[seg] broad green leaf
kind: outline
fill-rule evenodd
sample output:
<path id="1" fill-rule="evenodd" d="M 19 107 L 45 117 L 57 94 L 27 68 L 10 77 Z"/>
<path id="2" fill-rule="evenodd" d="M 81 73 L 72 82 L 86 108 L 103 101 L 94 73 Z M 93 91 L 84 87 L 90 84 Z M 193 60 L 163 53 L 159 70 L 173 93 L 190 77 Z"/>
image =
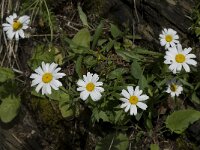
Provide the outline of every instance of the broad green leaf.
<path id="1" fill-rule="evenodd" d="M 68 92 L 65 88 L 61 87 L 60 86 L 60 90 L 56 90 L 58 91 L 54 90 L 53 89 L 52 94 L 46 96 L 53 100 L 59 101 L 59 108 L 61 113 L 64 118 L 67 118 L 73 116 L 74 113 L 70 103 L 71 103 L 69 95 L 67 92 Z"/>
<path id="2" fill-rule="evenodd" d="M 86 14 L 85 14 L 79 4 L 78 7 L 79 16 L 84 26 L 85 26 L 89 27 Z"/>
<path id="3" fill-rule="evenodd" d="M 107 115 L 104 111 L 100 111 L 99 114 L 99 119 L 100 117 L 103 121 L 108 122 L 109 120 L 109 119 Z"/>
<path id="4" fill-rule="evenodd" d="M 61 113 L 64 118 L 72 117 L 74 114 L 73 109 L 72 109 L 70 104 L 65 102 L 66 101 L 60 101 L 59 104 L 59 108 Z"/>
<path id="5" fill-rule="evenodd" d="M 14 97 L 12 97 L 10 96 L 2 100 L 2 102 L 0 106 L 0 117 L 2 121 L 2 122 L 7 123 L 11 121 L 17 116 L 20 106 L 20 99 L 17 97 L 12 96 Z"/>
<path id="6" fill-rule="evenodd" d="M 138 63 L 135 59 L 131 65 L 131 72 L 132 76 L 136 79 L 140 79 L 142 75 L 143 72 L 141 67 L 139 63 Z"/>
<path id="7" fill-rule="evenodd" d="M 73 37 L 72 41 L 79 46 L 84 46 L 82 47 L 90 48 L 90 44 L 91 38 L 89 30 L 86 28 L 82 28 L 84 29 L 79 30 L 77 34 Z M 74 45 L 70 45 L 71 48 L 74 48 Z"/>
<path id="8" fill-rule="evenodd" d="M 191 88 L 192 89 L 194 89 L 194 86 L 188 82 L 182 79 L 178 79 L 184 84 L 182 85 L 185 85 Z"/>
<path id="9" fill-rule="evenodd" d="M 55 50 L 54 48 L 50 49 L 47 48 L 43 45 L 38 45 L 34 50 L 34 51 L 31 58 L 28 63 L 30 67 L 34 70 L 39 66 L 41 66 L 42 61 L 44 61 L 46 63 L 50 63 L 54 62 L 55 56 Z"/>
<path id="10" fill-rule="evenodd" d="M 150 146 L 150 150 L 159 150 L 159 146 L 156 144 L 151 144 Z"/>
<path id="11" fill-rule="evenodd" d="M 191 100 L 193 103 L 200 104 L 200 99 L 197 95 L 195 91 L 192 95 Z"/>
<path id="12" fill-rule="evenodd" d="M 116 135 L 114 134 L 110 134 L 101 140 L 101 141 L 97 143 L 95 150 L 109 150 L 107 149 L 112 150 L 127 150 L 129 143 L 128 137 L 124 134 L 120 133 Z"/>
<path id="13" fill-rule="evenodd" d="M 82 68 L 83 56 L 80 55 L 77 60 L 76 63 L 75 68 L 77 75 L 78 73 L 79 78 L 83 77 L 82 76 Z"/>
<path id="14" fill-rule="evenodd" d="M 117 123 L 121 121 L 121 119 L 122 121 L 125 115 L 123 114 L 125 114 L 124 111 L 125 110 L 121 110 L 113 112 L 115 113 L 114 119 L 114 123 Z"/>
<path id="15" fill-rule="evenodd" d="M 196 27 L 195 32 L 196 36 L 199 36 L 200 34 L 200 27 Z"/>
<path id="16" fill-rule="evenodd" d="M 0 82 L 5 82 L 7 80 L 15 78 L 13 77 L 15 76 L 13 71 L 11 70 L 13 69 L 2 67 L 0 67 Z"/>
<path id="17" fill-rule="evenodd" d="M 194 123 L 196 121 L 200 119 L 200 112 L 195 110 L 189 109 L 185 109 L 187 110 L 181 110 L 173 112 L 172 114 L 168 116 L 165 123 L 166 123 L 166 127 L 168 128 L 172 131 L 178 134 L 180 134 L 184 132 L 188 127 L 189 125 Z"/>
<path id="18" fill-rule="evenodd" d="M 146 79 L 144 75 L 143 74 L 139 80 L 139 83 L 138 84 L 141 90 L 143 90 L 147 87 L 148 87 L 147 79 Z"/>
<path id="19" fill-rule="evenodd" d="M 87 56 L 85 57 L 84 58 L 84 64 L 88 67 L 86 68 L 91 67 L 92 67 L 96 65 L 97 63 L 97 59 L 93 56 Z"/>
<path id="20" fill-rule="evenodd" d="M 121 78 L 123 75 L 124 74 L 128 72 L 128 69 L 126 68 L 118 68 L 109 73 L 108 78 L 110 79 Z"/>
<path id="21" fill-rule="evenodd" d="M 116 38 L 122 35 L 122 33 L 116 25 L 112 24 L 111 25 L 111 29 L 110 27 L 111 35 L 115 38 Z"/>
<path id="22" fill-rule="evenodd" d="M 120 50 L 115 50 L 117 54 L 118 55 L 122 57 L 125 61 L 130 62 L 130 60 L 137 60 L 142 61 L 144 58 L 144 56 L 139 55 L 134 52 L 134 51 Z"/>
<path id="23" fill-rule="evenodd" d="M 93 38 L 92 49 L 94 50 L 99 38 L 102 33 L 103 29 L 103 24 L 104 26 L 103 21 L 100 22 L 102 23 L 100 23 L 95 31 Z"/>
<path id="24" fill-rule="evenodd" d="M 74 53 L 79 54 L 91 54 L 95 55 L 96 53 L 93 51 L 89 49 L 91 48 L 83 46 L 82 46 L 74 42 L 72 38 L 72 40 L 66 37 L 63 39 L 69 44 L 71 49 L 72 49 L 73 53 L 72 54 L 69 50 L 69 55 L 74 57 L 75 56 Z"/>
<path id="25" fill-rule="evenodd" d="M 154 57 L 162 56 L 164 54 L 157 52 L 151 51 L 140 47 L 136 47 L 132 50 L 139 54 L 141 54 L 146 55 L 144 54 L 149 55 L 150 55 Z"/>
<path id="26" fill-rule="evenodd" d="M 55 48 L 55 60 L 54 58 L 55 62 L 56 63 L 58 64 L 61 65 L 63 64 L 63 56 L 61 52 L 61 50 L 60 52 L 58 48 Z"/>
<path id="27" fill-rule="evenodd" d="M 61 87 L 60 88 L 59 90 L 52 90 L 52 94 L 47 94 L 46 96 L 53 100 L 65 102 L 69 102 L 69 96 L 68 92 L 65 88 Z"/>
<path id="28" fill-rule="evenodd" d="M 45 98 L 45 95 L 43 95 L 39 92 L 38 94 L 35 90 L 35 87 L 33 90 L 32 88 L 31 95 L 41 98 Z"/>
<path id="29" fill-rule="evenodd" d="M 99 39 L 97 45 L 100 46 L 101 46 L 109 40 L 105 39 Z"/>
<path id="30" fill-rule="evenodd" d="M 119 42 L 115 42 L 114 45 L 114 49 L 116 50 L 120 50 L 121 46 L 121 43 Z"/>

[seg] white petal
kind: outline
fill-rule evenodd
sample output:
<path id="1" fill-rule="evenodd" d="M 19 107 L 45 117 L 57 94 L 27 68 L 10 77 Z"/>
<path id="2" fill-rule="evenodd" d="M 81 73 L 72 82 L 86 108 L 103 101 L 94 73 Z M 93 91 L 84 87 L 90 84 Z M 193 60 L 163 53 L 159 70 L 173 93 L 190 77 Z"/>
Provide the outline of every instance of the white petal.
<path id="1" fill-rule="evenodd" d="M 130 95 L 134 95 L 134 91 L 132 86 L 127 86 L 128 91 Z"/>
<path id="2" fill-rule="evenodd" d="M 60 67 L 56 68 L 52 73 L 54 74 L 58 73 L 61 69 Z"/>
<path id="3" fill-rule="evenodd" d="M 95 84 L 95 86 L 102 86 L 103 84 L 103 82 L 97 82 L 93 84 Z"/>
<path id="4" fill-rule="evenodd" d="M 40 68 L 42 67 L 37 67 L 39 68 L 35 69 L 35 72 L 39 74 L 39 75 L 43 75 L 44 73 L 42 69 Z"/>
<path id="5" fill-rule="evenodd" d="M 42 82 L 38 84 L 35 90 L 36 90 L 37 94 L 39 92 L 42 87 L 43 87 L 44 83 L 43 84 Z"/>
<path id="6" fill-rule="evenodd" d="M 189 66 L 185 63 L 183 63 L 183 68 L 184 68 L 186 72 L 190 72 L 190 70 Z"/>
<path id="7" fill-rule="evenodd" d="M 129 100 L 125 98 L 120 98 L 121 101 L 125 103 L 129 102 Z"/>
<path id="8" fill-rule="evenodd" d="M 47 94 L 48 94 L 46 90 L 46 85 L 45 83 L 42 87 L 42 95 Z"/>
<path id="9" fill-rule="evenodd" d="M 15 34 L 16 33 L 11 30 L 9 30 L 6 32 L 8 39 L 12 40 Z"/>
<path id="10" fill-rule="evenodd" d="M 173 92 L 171 92 L 171 97 L 175 97 L 175 93 Z"/>
<path id="11" fill-rule="evenodd" d="M 28 28 L 27 24 L 26 26 L 25 24 L 22 28 L 23 30 L 24 28 L 24 30 Z"/>
<path id="12" fill-rule="evenodd" d="M 5 27 L 11 27 L 9 28 L 13 29 L 11 24 L 5 23 L 3 23 L 2 26 Z"/>
<path id="13" fill-rule="evenodd" d="M 104 88 L 100 87 L 95 87 L 95 89 L 99 92 L 104 92 Z"/>
<path id="14" fill-rule="evenodd" d="M 140 97 L 139 95 L 139 101 L 144 101 L 150 98 L 148 97 L 150 96 L 145 95 L 141 95 Z"/>
<path id="15" fill-rule="evenodd" d="M 94 74 L 91 81 L 94 83 L 95 83 L 99 80 L 99 76 L 96 74 Z"/>
<path id="16" fill-rule="evenodd" d="M 189 48 L 185 48 L 184 50 L 184 54 L 186 54 L 186 55 L 190 53 L 192 50 L 192 48 L 190 46 Z"/>
<path id="17" fill-rule="evenodd" d="M 16 40 L 19 40 L 19 35 L 18 31 L 16 31 L 15 36 Z"/>
<path id="18" fill-rule="evenodd" d="M 102 95 L 101 94 L 101 93 L 96 90 L 94 90 L 94 91 L 90 93 L 90 95 L 93 101 L 97 101 L 100 100 Z"/>
<path id="19" fill-rule="evenodd" d="M 42 64 L 42 70 L 45 72 L 47 72 L 46 67 L 46 65 L 43 61 Z"/>
<path id="20" fill-rule="evenodd" d="M 35 78 L 39 78 L 40 76 L 40 75 L 33 73 L 32 73 L 30 77 L 30 78 L 34 79 Z"/>
<path id="21" fill-rule="evenodd" d="M 91 82 L 93 77 L 93 74 L 89 72 L 87 74 L 87 78 L 88 82 Z"/>
<path id="22" fill-rule="evenodd" d="M 178 35 L 174 35 L 173 39 L 174 38 L 175 39 L 179 39 L 179 36 Z"/>
<path id="23" fill-rule="evenodd" d="M 84 87 L 79 87 L 78 86 L 77 91 L 85 91 L 87 89 Z"/>
<path id="24" fill-rule="evenodd" d="M 6 26 L 8 27 L 3 27 L 3 31 L 13 30 L 12 29 L 12 27 Z"/>
<path id="25" fill-rule="evenodd" d="M 51 92 L 51 88 L 50 84 L 46 84 L 46 90 L 48 94 L 49 94 L 53 93 Z"/>
<path id="26" fill-rule="evenodd" d="M 62 83 L 58 80 L 53 79 L 51 82 L 53 82 L 53 84 L 57 87 L 63 86 L 62 85 Z"/>
<path id="27" fill-rule="evenodd" d="M 127 107 L 128 104 L 129 106 L 129 103 L 124 103 L 119 107 L 123 108 Z"/>
<path id="28" fill-rule="evenodd" d="M 129 99 L 130 97 L 129 93 L 125 90 L 123 89 L 121 93 L 125 98 Z"/>
<path id="29" fill-rule="evenodd" d="M 191 59 L 189 59 L 186 63 L 191 65 L 196 66 L 197 64 L 197 62 L 195 60 Z"/>
<path id="30" fill-rule="evenodd" d="M 129 108 L 130 110 L 131 104 L 128 104 L 125 109 L 125 112 L 128 112 Z"/>
<path id="31" fill-rule="evenodd" d="M 182 67 L 182 64 L 178 64 L 177 67 L 177 71 L 181 71 Z"/>
<path id="32" fill-rule="evenodd" d="M 58 79 L 63 77 L 67 74 L 63 73 L 57 73 L 55 74 L 54 75 L 55 79 Z"/>
<path id="33" fill-rule="evenodd" d="M 166 41 L 163 39 L 162 38 L 160 42 L 161 46 L 162 46 L 166 45 Z"/>
<path id="34" fill-rule="evenodd" d="M 82 91 L 80 94 L 80 98 L 83 100 L 86 100 L 88 98 L 89 94 L 90 93 L 86 91 Z"/>
<path id="35" fill-rule="evenodd" d="M 60 89 L 56 86 L 55 82 L 50 82 L 50 86 L 55 90 L 56 90 Z"/>
<path id="36" fill-rule="evenodd" d="M 172 71 L 176 70 L 177 65 L 174 63 L 172 63 L 169 67 L 170 70 Z"/>
<path id="37" fill-rule="evenodd" d="M 83 80 L 79 79 L 77 83 L 78 86 L 86 87 L 86 84 Z"/>
<path id="38" fill-rule="evenodd" d="M 83 75 L 83 78 L 84 82 L 88 83 L 89 82 L 86 75 Z"/>
<path id="39" fill-rule="evenodd" d="M 17 14 L 15 13 L 13 13 L 13 17 L 14 19 L 17 18 Z"/>
<path id="40" fill-rule="evenodd" d="M 134 115 L 132 114 L 137 115 L 137 109 L 136 105 L 131 105 L 131 107 L 130 114 L 132 115 Z"/>
<path id="41" fill-rule="evenodd" d="M 7 17 L 6 20 L 8 23 L 13 24 L 13 18 L 9 17 Z"/>
<path id="42" fill-rule="evenodd" d="M 144 110 L 146 110 L 147 106 L 145 103 L 139 102 L 137 104 L 138 107 Z"/>
<path id="43" fill-rule="evenodd" d="M 143 91 L 141 90 L 139 90 L 139 86 L 136 86 L 133 96 L 134 95 L 138 97 L 142 94 Z"/>
<path id="44" fill-rule="evenodd" d="M 187 53 L 186 58 L 196 58 L 196 55 L 192 54 L 188 54 Z"/>
<path id="45" fill-rule="evenodd" d="M 33 80 L 31 86 L 31 87 L 36 85 L 42 82 L 37 78 Z"/>
<path id="46" fill-rule="evenodd" d="M 24 33 L 24 31 L 22 29 L 18 31 L 21 38 L 25 38 Z"/>
<path id="47" fill-rule="evenodd" d="M 59 64 L 52 63 L 49 67 L 49 72 L 53 72 L 58 65 Z"/>
<path id="48" fill-rule="evenodd" d="M 46 63 L 45 68 L 46 66 L 46 71 L 44 72 L 49 72 L 49 68 L 50 64 L 48 63 Z"/>

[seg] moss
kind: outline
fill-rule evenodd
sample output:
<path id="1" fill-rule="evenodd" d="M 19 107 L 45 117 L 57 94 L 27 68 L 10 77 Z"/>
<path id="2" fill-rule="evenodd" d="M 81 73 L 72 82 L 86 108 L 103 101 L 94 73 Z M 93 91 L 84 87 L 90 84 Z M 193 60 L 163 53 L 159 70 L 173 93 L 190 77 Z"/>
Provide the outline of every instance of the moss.
<path id="1" fill-rule="evenodd" d="M 57 125 L 57 124 L 62 118 L 62 117 L 57 106 L 57 103 L 53 101 L 51 102 L 47 99 L 33 98 L 31 101 L 31 106 L 33 110 L 37 115 L 39 121 L 46 125 L 52 126 L 52 127 Z"/>
<path id="2" fill-rule="evenodd" d="M 176 144 L 177 148 L 175 149 L 188 150 L 194 150 L 198 148 L 185 137 L 182 136 L 180 137 L 176 140 Z"/>

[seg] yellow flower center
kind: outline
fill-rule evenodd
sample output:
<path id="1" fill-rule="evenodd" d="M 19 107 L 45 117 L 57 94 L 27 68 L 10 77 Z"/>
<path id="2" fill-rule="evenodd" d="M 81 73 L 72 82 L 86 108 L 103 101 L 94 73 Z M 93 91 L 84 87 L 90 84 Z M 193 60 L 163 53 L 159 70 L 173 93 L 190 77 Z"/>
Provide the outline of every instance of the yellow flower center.
<path id="1" fill-rule="evenodd" d="M 95 85 L 91 82 L 87 84 L 86 87 L 87 91 L 88 91 L 90 92 L 94 90 L 95 86 Z"/>
<path id="2" fill-rule="evenodd" d="M 181 63 L 185 62 L 185 58 L 186 59 L 184 55 L 182 54 L 177 54 L 175 58 L 176 62 Z"/>
<path id="3" fill-rule="evenodd" d="M 173 39 L 174 38 L 170 35 L 166 35 L 165 38 L 165 39 L 167 42 L 171 42 Z"/>
<path id="4" fill-rule="evenodd" d="M 23 25 L 22 24 L 20 21 L 16 20 L 14 20 L 12 27 L 13 27 L 13 31 L 14 29 L 15 31 L 21 29 Z"/>
<path id="5" fill-rule="evenodd" d="M 46 73 L 42 76 L 42 80 L 44 83 L 48 83 L 52 81 L 53 77 L 52 73 Z"/>
<path id="6" fill-rule="evenodd" d="M 171 91 L 175 92 L 177 89 L 177 85 L 173 84 L 171 84 L 170 87 Z"/>
<path id="7" fill-rule="evenodd" d="M 132 96 L 129 98 L 129 102 L 132 104 L 136 105 L 138 102 L 138 97 L 136 96 Z"/>

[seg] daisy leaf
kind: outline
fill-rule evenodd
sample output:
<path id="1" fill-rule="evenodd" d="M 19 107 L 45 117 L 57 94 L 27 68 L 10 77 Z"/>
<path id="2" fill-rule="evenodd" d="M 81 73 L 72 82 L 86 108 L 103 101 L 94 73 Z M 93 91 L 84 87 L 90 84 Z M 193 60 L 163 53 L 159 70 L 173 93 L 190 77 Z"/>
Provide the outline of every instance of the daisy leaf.
<path id="1" fill-rule="evenodd" d="M 18 113 L 20 106 L 20 99 L 14 96 L 12 97 L 10 96 L 2 100 L 2 102 L 0 106 L 0 117 L 2 121 L 2 122 L 7 123 L 11 121 L 15 118 Z"/>
<path id="2" fill-rule="evenodd" d="M 120 133 L 118 134 L 110 134 L 104 138 L 99 142 L 98 142 L 96 147 L 95 150 L 108 150 L 106 149 L 113 150 L 126 150 L 128 147 L 129 142 L 128 137 L 124 134 Z"/>
<path id="3" fill-rule="evenodd" d="M 0 75 L 1 73 L 0 78 L 0 82 L 5 82 L 7 80 L 15 78 L 14 77 L 14 71 L 13 73 L 12 69 L 8 68 L 0 67 Z"/>
<path id="4" fill-rule="evenodd" d="M 184 132 L 188 127 L 191 124 L 200 119 L 200 111 L 198 111 L 190 109 L 185 109 L 187 110 L 181 110 L 173 112 L 172 114 L 168 116 L 165 123 L 166 123 L 166 127 L 168 128 L 172 131 L 178 134 L 180 134 Z"/>

